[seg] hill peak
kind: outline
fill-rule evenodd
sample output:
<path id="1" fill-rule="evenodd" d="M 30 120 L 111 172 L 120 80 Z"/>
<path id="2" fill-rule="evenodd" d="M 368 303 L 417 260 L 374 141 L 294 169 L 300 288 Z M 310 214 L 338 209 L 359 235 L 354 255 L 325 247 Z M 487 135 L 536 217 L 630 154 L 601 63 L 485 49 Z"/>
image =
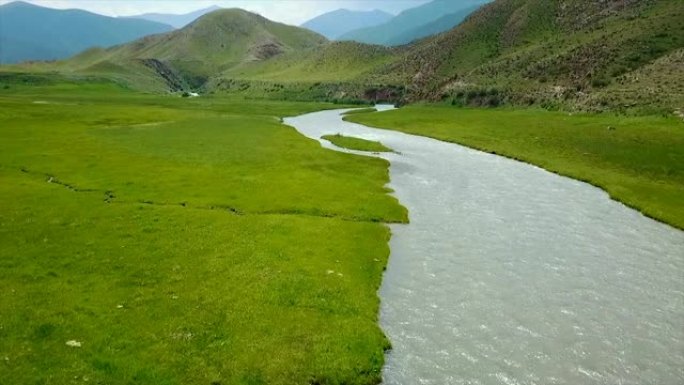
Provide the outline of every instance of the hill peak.
<path id="1" fill-rule="evenodd" d="M 7 8 L 12 7 L 38 7 L 38 6 L 25 1 L 13 1 L 0 6 L 1 7 Z"/>
<path id="2" fill-rule="evenodd" d="M 193 26 L 195 27 L 205 25 L 233 25 L 237 23 L 254 22 L 261 23 L 259 24 L 270 23 L 277 24 L 277 23 L 269 20 L 259 14 L 250 12 L 239 8 L 228 8 L 226 9 L 218 9 L 199 17 L 193 22 L 188 25 L 188 27 Z"/>
<path id="3" fill-rule="evenodd" d="M 105 68 L 114 65 L 127 70 L 126 76 L 133 76 L 137 73 L 152 72 L 158 74 L 158 79 L 166 81 L 171 89 L 192 88 L 201 87 L 210 77 L 218 75 L 227 69 L 255 62 L 262 61 L 287 53 L 309 50 L 324 44 L 328 41 L 322 36 L 305 29 L 271 21 L 260 15 L 237 8 L 217 10 L 202 16 L 187 26 L 169 33 L 154 35 L 95 54 L 75 57 L 70 64 L 82 68 Z"/>

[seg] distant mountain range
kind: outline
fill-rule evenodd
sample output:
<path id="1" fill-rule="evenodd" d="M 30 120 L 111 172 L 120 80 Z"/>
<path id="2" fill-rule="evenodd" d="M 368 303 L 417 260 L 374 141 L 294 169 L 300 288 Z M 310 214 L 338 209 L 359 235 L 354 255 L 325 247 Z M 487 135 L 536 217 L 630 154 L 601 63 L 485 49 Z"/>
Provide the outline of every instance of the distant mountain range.
<path id="1" fill-rule="evenodd" d="M 387 22 L 392 19 L 394 15 L 378 10 L 370 11 L 352 11 L 345 9 L 340 9 L 319 16 L 304 23 L 301 26 L 316 32 L 331 40 L 334 40 L 341 36 L 354 30 L 376 26 Z"/>
<path id="2" fill-rule="evenodd" d="M 129 18 L 138 19 L 142 19 L 156 22 L 170 25 L 176 28 L 181 28 L 187 25 L 204 15 L 220 9 L 218 6 L 213 6 L 185 14 L 173 14 L 151 13 L 127 17 Z"/>
<path id="3" fill-rule="evenodd" d="M 397 32 L 388 37 L 383 43 L 388 46 L 395 46 L 407 44 L 424 38 L 451 30 L 462 22 L 483 5 L 479 4 L 478 5 L 470 6 L 456 12 L 452 13 L 446 15 L 415 28 Z"/>
<path id="4" fill-rule="evenodd" d="M 404 11 L 387 22 L 373 27 L 358 29 L 339 36 L 336 40 L 348 40 L 371 44 L 377 44 L 391 46 L 406 44 L 418 39 L 449 30 L 457 25 L 478 8 L 493 0 L 435 0 L 429 3 Z"/>
<path id="5" fill-rule="evenodd" d="M 107 47 L 127 42 L 147 35 L 167 32 L 174 29 L 169 25 L 143 20 L 126 19 L 107 17 L 80 10 L 59 10 L 41 7 L 23 2 L 14 2 L 0 6 L 0 64 L 16 63 L 27 60 L 52 60 L 66 58 L 93 46 Z"/>
<path id="6" fill-rule="evenodd" d="M 24 61 L 55 60 L 67 58 L 84 50 L 95 47 L 106 48 L 115 45 L 126 43 L 144 36 L 166 32 L 186 26 L 200 17 L 221 9 L 214 6 L 182 15 L 155 13 L 116 18 L 104 16 L 80 10 L 60 10 L 41 7 L 24 2 L 18 1 L 0 6 L 0 64 L 9 64 Z M 321 15 L 303 24 L 303 27 L 318 33 L 331 40 L 347 40 L 391 46 L 405 44 L 411 41 L 448 30 L 458 24 L 481 4 L 489 0 L 436 0 L 430 3 L 408 10 L 396 16 L 380 11 L 353 11 L 342 9 Z"/>
<path id="7" fill-rule="evenodd" d="M 684 1 L 607 0 L 576 0 L 569 2 L 542 0 L 496 0 L 479 8 L 455 28 L 401 47 L 389 47 L 346 41 L 331 42 L 315 32 L 271 21 L 261 16 L 240 9 L 219 10 L 203 16 L 184 28 L 106 49 L 90 49 L 68 60 L 52 64 L 27 66 L 27 71 L 42 71 L 110 78 L 140 90 L 162 92 L 170 90 L 227 91 L 241 93 L 251 97 L 354 101 L 360 99 L 408 102 L 417 100 L 446 101 L 459 105 L 497 105 L 501 103 L 550 106 L 565 102 L 586 109 L 632 106 L 652 106 L 656 108 L 680 108 L 684 100 L 684 78 L 680 75 L 684 60 L 684 31 L 680 28 L 684 15 Z M 442 16 L 431 23 L 441 23 Z"/>

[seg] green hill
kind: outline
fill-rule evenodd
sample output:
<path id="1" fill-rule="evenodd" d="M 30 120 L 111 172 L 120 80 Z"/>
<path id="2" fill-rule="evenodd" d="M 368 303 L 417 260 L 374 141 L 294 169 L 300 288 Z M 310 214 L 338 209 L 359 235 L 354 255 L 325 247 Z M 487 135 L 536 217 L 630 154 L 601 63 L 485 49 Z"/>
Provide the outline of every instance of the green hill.
<path id="1" fill-rule="evenodd" d="M 182 29 L 159 35 L 149 36 L 130 43 L 105 50 L 87 51 L 62 64 L 61 67 L 79 73 L 87 72 L 93 75 L 107 76 L 115 69 L 116 75 L 127 80 L 140 76 L 147 76 L 151 73 L 156 75 L 157 88 L 169 87 L 174 90 L 193 88 L 200 88 L 212 77 L 232 68 L 246 64 L 259 62 L 288 53 L 298 52 L 320 46 L 326 42 L 325 38 L 311 31 L 274 22 L 252 13 L 238 9 L 227 9 L 213 12 L 204 16 Z"/>
<path id="2" fill-rule="evenodd" d="M 244 63 L 223 73 L 223 77 L 237 78 L 247 80 L 268 80 L 286 83 L 293 82 L 319 82 L 323 81 L 340 82 L 359 80 L 366 82 L 373 76 L 374 71 L 391 62 L 395 59 L 397 51 L 383 46 L 369 45 L 353 42 L 332 42 L 308 51 L 292 53 L 258 63 Z"/>
<path id="3" fill-rule="evenodd" d="M 559 0 L 498 0 L 481 8 L 454 29 L 407 46 L 393 49 L 348 42 L 324 45 L 295 54 L 285 55 L 253 65 L 244 65 L 222 73 L 218 78 L 247 81 L 268 81 L 281 84 L 325 82 L 325 92 L 310 92 L 309 88 L 298 85 L 288 92 L 333 99 L 356 99 L 448 102 L 456 105 L 495 106 L 502 104 L 525 105 L 588 110 L 639 109 L 649 112 L 671 111 L 684 105 L 684 97 L 681 70 L 681 51 L 684 46 L 684 30 L 680 28 L 684 15 L 684 2 L 657 0 L 604 1 L 578 0 L 571 3 Z M 279 97 L 287 92 L 265 84 L 259 92 Z M 238 89 L 248 88 L 242 82 Z M 342 87 L 331 85 L 340 82 Z"/>
<path id="4" fill-rule="evenodd" d="M 661 87 L 661 91 L 673 94 L 661 95 L 663 100 L 670 100 L 665 105 L 642 94 L 638 87 L 630 86 L 636 81 L 652 85 L 656 80 L 661 84 L 672 81 L 681 83 L 681 74 L 650 71 L 639 77 L 643 70 L 684 47 L 684 30 L 680 27 L 684 16 L 684 2 L 664 0 L 595 1 L 585 0 L 570 2 L 555 0 L 500 0 L 485 6 L 452 31 L 420 42 L 412 47 L 383 72 L 400 76 L 411 90 L 411 99 L 450 100 L 454 103 L 495 105 L 503 102 L 529 104 L 570 104 L 590 109 L 633 107 L 635 98 L 641 97 L 640 104 L 670 108 L 683 100 L 681 92 Z M 671 67 L 676 60 L 666 60 L 661 65 Z"/>
<path id="5" fill-rule="evenodd" d="M 169 25 L 143 20 L 125 19 L 108 17 L 79 10 L 59 10 L 41 7 L 22 2 L 14 2 L 0 6 L 0 64 L 16 63 L 29 60 L 53 60 L 66 58 L 91 47 L 106 47 L 131 41 L 146 35 L 167 32 L 174 29 Z"/>
<path id="6" fill-rule="evenodd" d="M 205 91 L 218 90 L 246 90 L 267 96 L 274 93 L 301 94 L 295 98 L 345 98 L 352 93 L 355 100 L 363 95 L 363 84 L 373 78 L 377 70 L 390 64 L 396 57 L 398 51 L 382 46 L 374 46 L 351 42 L 329 42 L 322 36 L 305 29 L 272 22 L 258 15 L 237 9 L 217 11 L 202 17 L 185 28 L 165 34 L 146 37 L 134 42 L 105 50 L 99 49 L 88 50 L 69 60 L 55 65 L 60 71 L 73 74 L 115 78 L 135 88 L 154 91 L 200 89 Z M 328 85 L 323 85 L 320 92 L 309 92 L 311 83 L 354 83 L 348 90 L 330 93 Z M 295 83 L 306 83 L 301 88 Z"/>

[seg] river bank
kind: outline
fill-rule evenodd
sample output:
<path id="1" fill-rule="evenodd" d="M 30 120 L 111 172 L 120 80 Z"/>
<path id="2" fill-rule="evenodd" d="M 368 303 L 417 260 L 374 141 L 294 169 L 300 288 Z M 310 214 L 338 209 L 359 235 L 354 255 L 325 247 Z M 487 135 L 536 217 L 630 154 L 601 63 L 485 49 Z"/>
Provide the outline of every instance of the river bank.
<path id="1" fill-rule="evenodd" d="M 634 117 L 605 114 L 570 114 L 532 109 L 469 109 L 432 106 L 409 106 L 402 109 L 378 114 L 358 114 L 347 116 L 346 120 L 381 128 L 386 128 L 460 144 L 483 151 L 504 156 L 536 165 L 552 172 L 590 183 L 608 192 L 612 198 L 640 211 L 645 215 L 684 230 L 684 130 L 684 122 L 675 117 L 647 116 Z"/>
<path id="2" fill-rule="evenodd" d="M 680 280 L 684 270 L 684 233 L 647 217 L 613 200 L 602 190 L 521 162 L 432 139 L 394 131 L 375 129 L 343 121 L 339 111 L 326 111 L 285 119 L 285 123 L 328 148 L 342 150 L 319 138 L 333 133 L 382 143 L 398 152 L 374 155 L 390 161 L 390 188 L 409 212 L 410 225 L 391 225 L 390 259 L 381 290 L 381 324 L 393 345 L 383 373 L 385 384 L 421 383 L 426 384 L 463 383 L 494 384 L 538 383 L 572 384 L 583 383 L 610 384 L 677 383 L 682 380 L 684 333 L 678 326 L 684 318 L 684 283 Z M 380 113 L 396 116 L 399 111 Z"/>

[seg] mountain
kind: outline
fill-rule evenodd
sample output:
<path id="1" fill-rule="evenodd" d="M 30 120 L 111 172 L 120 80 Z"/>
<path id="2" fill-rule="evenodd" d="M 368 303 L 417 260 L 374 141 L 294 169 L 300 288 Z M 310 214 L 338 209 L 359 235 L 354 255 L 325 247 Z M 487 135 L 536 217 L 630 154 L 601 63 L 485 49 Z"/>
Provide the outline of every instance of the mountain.
<path id="1" fill-rule="evenodd" d="M 468 16 L 482 6 L 480 5 L 475 5 L 463 9 L 454 13 L 449 14 L 424 25 L 398 33 L 390 37 L 386 40 L 385 44 L 391 46 L 403 45 L 420 39 L 438 34 L 452 29 L 465 20 Z"/>
<path id="2" fill-rule="evenodd" d="M 455 28 L 406 46 L 392 48 L 348 42 L 339 42 L 322 45 L 312 50 L 289 54 L 224 72 L 219 78 L 248 80 L 253 88 L 263 81 L 292 87 L 287 93 L 275 89 L 269 94 L 275 97 L 294 94 L 316 96 L 323 95 L 324 99 L 376 99 L 406 102 L 423 101 L 445 101 L 456 105 L 495 106 L 500 104 L 531 105 L 552 108 L 564 107 L 585 110 L 637 109 L 670 112 L 684 105 L 684 77 L 681 69 L 684 62 L 684 30 L 680 27 L 684 16 L 684 2 L 664 0 L 498 0 L 481 7 Z M 324 93 L 315 91 L 324 87 L 332 91 Z"/>
<path id="3" fill-rule="evenodd" d="M 184 28 L 163 34 L 145 37 L 133 42 L 103 50 L 89 50 L 62 64 L 63 68 L 99 75 L 106 75 L 112 72 L 125 78 L 145 74 L 153 74 L 158 80 L 162 80 L 172 89 L 199 88 L 210 78 L 234 67 L 246 64 L 251 64 L 289 53 L 296 53 L 315 48 L 327 42 L 324 37 L 308 30 L 271 21 L 259 15 L 239 9 L 223 9 L 204 15 Z"/>
<path id="4" fill-rule="evenodd" d="M 212 6 L 210 7 L 185 14 L 174 14 L 152 13 L 126 17 L 129 18 L 147 20 L 170 25 L 176 28 L 182 28 L 204 15 L 221 9 L 219 6 Z"/>
<path id="5" fill-rule="evenodd" d="M 380 71 L 388 75 L 387 80 L 403 82 L 410 91 L 410 99 L 451 100 L 455 104 L 477 104 L 496 105 L 500 103 L 531 104 L 550 106 L 565 104 L 585 109 L 595 109 L 669 106 L 684 105 L 681 69 L 684 34 L 680 24 L 684 17 L 684 2 L 664 0 L 577 0 L 570 2 L 559 0 L 498 0 L 481 8 L 453 30 L 421 41 L 404 50 L 394 62 Z"/>
<path id="6" fill-rule="evenodd" d="M 351 42 L 330 42 L 314 32 L 269 21 L 258 15 L 239 10 L 216 11 L 177 31 L 143 38 L 134 42 L 106 49 L 91 49 L 67 61 L 50 64 L 15 67 L 11 71 L 40 71 L 111 78 L 136 89 L 155 91 L 198 89 L 204 92 L 232 92 L 250 97 L 340 101 L 387 100 L 396 102 L 439 101 L 456 105 L 495 106 L 500 104 L 531 105 L 550 108 L 567 107 L 584 110 L 639 109 L 670 112 L 684 105 L 684 78 L 680 75 L 684 56 L 684 32 L 680 26 L 684 16 L 684 2 L 664 0 L 497 0 L 480 8 L 451 30 L 404 46 L 388 47 Z"/>
<path id="7" fill-rule="evenodd" d="M 316 32 L 331 40 L 334 40 L 343 35 L 354 30 L 376 26 L 387 22 L 395 16 L 388 13 L 378 10 L 363 12 L 365 11 L 352 11 L 344 9 L 340 9 L 319 16 L 304 23 L 301 26 Z"/>
<path id="8" fill-rule="evenodd" d="M 434 32 L 443 32 L 453 27 L 461 21 L 469 14 L 480 6 L 492 0 L 435 0 L 429 3 L 404 11 L 386 23 L 373 27 L 359 29 L 340 36 L 338 40 L 350 40 L 369 44 L 392 45 L 401 45 L 426 36 L 425 33 Z M 440 19 L 440 26 L 445 29 L 434 30 L 433 24 Z M 451 22 L 444 22 L 443 18 L 448 16 Z"/>
<path id="9" fill-rule="evenodd" d="M 147 35 L 172 31 L 172 26 L 149 21 L 113 18 L 78 10 L 59 10 L 41 7 L 23 2 L 14 2 L 0 6 L 0 63 L 4 64 L 32 60 L 52 60 L 66 58 L 91 47 L 106 47 L 127 42 Z"/>

